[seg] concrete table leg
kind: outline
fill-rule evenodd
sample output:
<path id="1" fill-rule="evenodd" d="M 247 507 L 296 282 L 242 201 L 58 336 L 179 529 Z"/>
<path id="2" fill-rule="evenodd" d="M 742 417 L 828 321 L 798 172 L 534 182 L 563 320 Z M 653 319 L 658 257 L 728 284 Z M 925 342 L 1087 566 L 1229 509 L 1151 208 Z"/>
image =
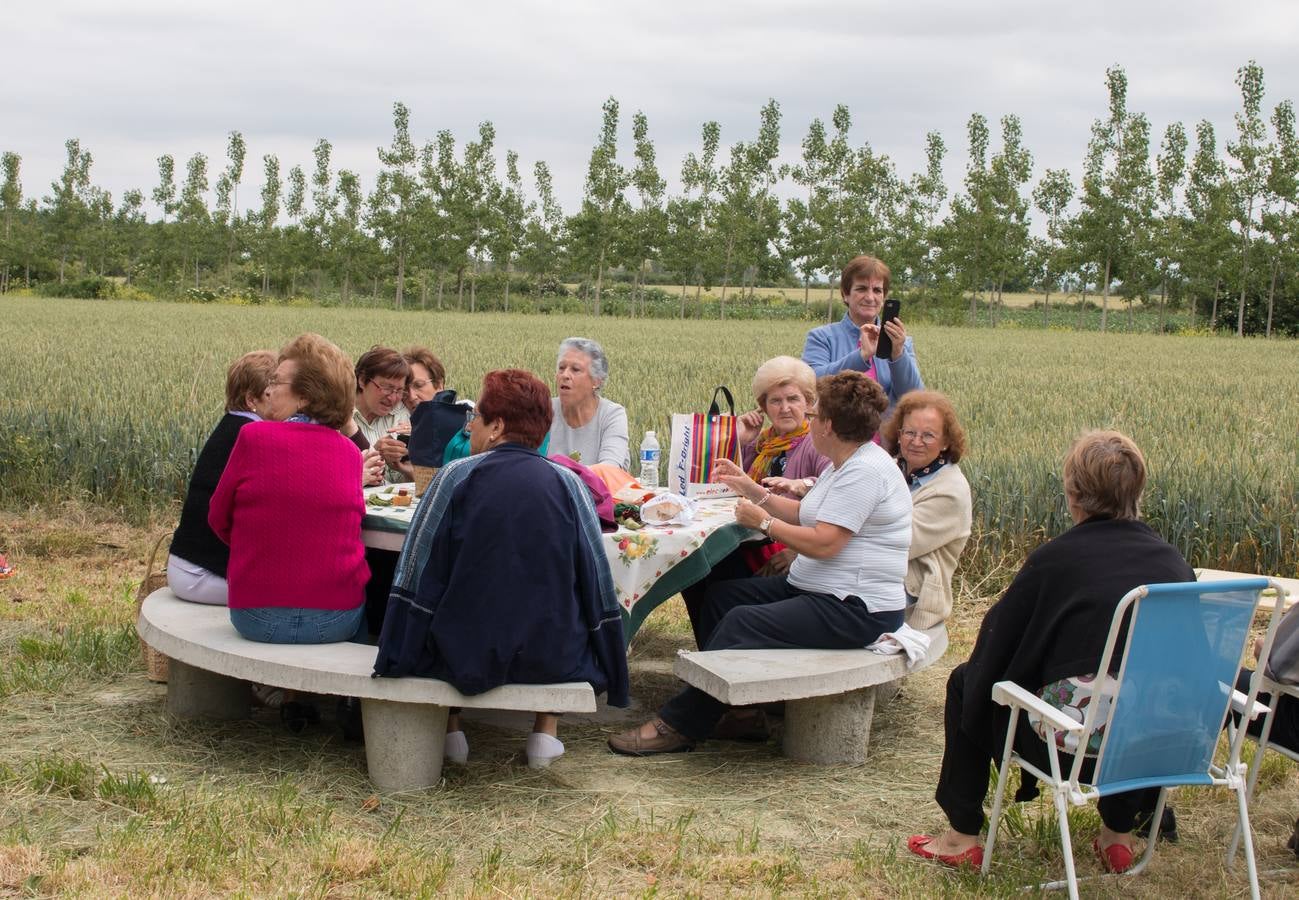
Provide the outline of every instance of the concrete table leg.
<path id="1" fill-rule="evenodd" d="M 167 711 L 175 716 L 186 718 L 238 719 L 248 717 L 250 705 L 250 688 L 246 681 L 203 670 L 172 659 L 167 688 Z"/>
<path id="2" fill-rule="evenodd" d="M 362 709 L 368 773 L 379 790 L 390 792 L 422 789 L 437 785 L 442 767 L 448 708 L 426 704 L 406 703 L 362 698 Z"/>
<path id="3" fill-rule="evenodd" d="M 788 758 L 819 764 L 862 764 L 866 759 L 875 700 L 875 687 L 868 687 L 844 694 L 787 701 L 784 729 L 783 752 Z"/>

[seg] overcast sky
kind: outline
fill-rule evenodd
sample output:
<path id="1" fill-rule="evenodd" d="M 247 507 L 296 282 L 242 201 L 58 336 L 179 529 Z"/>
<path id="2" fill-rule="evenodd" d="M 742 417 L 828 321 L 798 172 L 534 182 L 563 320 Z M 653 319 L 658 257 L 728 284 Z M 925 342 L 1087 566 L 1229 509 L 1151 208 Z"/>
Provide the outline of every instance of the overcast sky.
<path id="1" fill-rule="evenodd" d="M 1126 0 L 969 2 L 723 2 L 662 0 L 657 4 L 606 2 L 298 2 L 294 0 L 124 0 L 83 2 L 10 0 L 3 15 L 4 80 L 0 81 L 0 149 L 20 153 L 25 197 L 44 197 L 63 164 L 65 139 L 77 136 L 94 155 L 93 181 L 114 193 L 156 185 L 156 157 L 166 152 L 176 157 L 178 181 L 191 154 L 207 153 L 211 183 L 225 163 L 226 135 L 239 129 L 249 145 L 240 208 L 258 203 L 263 153 L 277 153 L 284 173 L 296 163 L 310 174 L 314 141 L 323 136 L 334 144 L 334 165 L 359 171 L 368 193 L 378 166 L 375 149 L 390 142 L 392 101 L 409 105 L 418 144 L 449 128 L 463 145 L 486 118 L 496 125 L 499 151 L 518 150 L 525 173 L 538 158 L 550 163 L 565 211 L 575 211 L 604 99 L 614 95 L 622 107 L 623 161 L 630 163 L 630 119 L 636 109 L 647 114 L 661 170 L 675 190 L 683 154 L 697 147 L 702 122 L 720 121 L 724 146 L 755 135 L 760 107 L 771 97 L 781 104 L 783 157 L 794 162 L 810 121 L 846 103 L 853 113 L 853 143 L 890 155 L 904 176 L 924 165 L 924 133 L 937 128 L 948 142 L 947 181 L 958 188 L 965 164 L 965 121 L 977 110 L 994 122 L 1007 112 L 1020 115 L 1037 176 L 1046 167 L 1067 167 L 1077 178 L 1091 122 L 1106 113 L 1105 68 L 1118 62 L 1129 76 L 1129 108 L 1149 115 L 1155 144 L 1170 121 L 1212 120 L 1225 147 L 1240 102 L 1234 72 L 1252 57 L 1266 70 L 1266 113 L 1284 98 L 1299 99 L 1299 3 Z"/>

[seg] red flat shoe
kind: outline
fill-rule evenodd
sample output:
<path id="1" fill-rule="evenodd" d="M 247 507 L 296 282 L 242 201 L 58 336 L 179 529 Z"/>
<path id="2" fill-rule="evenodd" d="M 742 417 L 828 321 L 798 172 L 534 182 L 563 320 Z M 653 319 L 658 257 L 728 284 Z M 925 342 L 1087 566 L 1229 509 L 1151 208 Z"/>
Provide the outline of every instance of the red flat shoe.
<path id="1" fill-rule="evenodd" d="M 978 868 L 982 866 L 983 860 L 983 847 L 978 845 L 971 847 L 959 854 L 940 854 L 928 849 L 928 845 L 935 839 L 931 835 L 912 835 L 906 843 L 909 851 L 923 858 L 935 860 L 945 865 L 955 868 L 968 865 L 972 868 Z"/>
<path id="2" fill-rule="evenodd" d="M 1130 848 L 1117 843 L 1104 848 L 1100 846 L 1099 838 L 1095 838 L 1093 844 L 1093 848 L 1102 863 L 1103 868 L 1109 873 L 1120 874 L 1127 872 L 1135 864 L 1134 856 Z"/>

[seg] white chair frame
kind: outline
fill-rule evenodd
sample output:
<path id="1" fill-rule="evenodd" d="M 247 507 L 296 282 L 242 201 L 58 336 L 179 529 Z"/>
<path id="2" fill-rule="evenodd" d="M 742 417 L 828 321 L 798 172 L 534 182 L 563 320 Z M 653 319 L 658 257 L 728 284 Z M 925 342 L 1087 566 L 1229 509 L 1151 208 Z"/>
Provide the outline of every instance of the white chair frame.
<path id="1" fill-rule="evenodd" d="M 1081 724 L 1014 682 L 1004 681 L 994 684 L 991 699 L 1010 708 L 1011 717 L 1006 736 L 984 851 L 982 872 L 985 876 L 990 869 L 1011 763 L 1032 774 L 1051 791 L 1058 820 L 1066 879 L 1036 885 L 1041 889 L 1066 889 L 1071 900 L 1078 898 L 1078 880 L 1074 864 L 1068 814 L 1070 806 L 1081 806 L 1100 798 L 1099 790 L 1080 778 L 1087 756 L 1082 752 L 1075 754 L 1069 772 L 1063 772 L 1055 737 L 1063 733 L 1075 734 L 1079 748 L 1085 748 L 1093 731 L 1113 720 L 1117 704 L 1111 702 L 1106 720 L 1099 722 L 1100 703 L 1090 703 Z M 1232 737 L 1226 762 L 1209 767 L 1212 785 L 1230 788 L 1237 796 L 1238 817 L 1237 834 L 1243 835 L 1252 899 L 1259 900 L 1258 878 L 1248 817 L 1247 768 L 1239 759 L 1246 729 L 1240 728 Z M 1052 730 L 1053 739 L 1046 741 L 1050 771 L 1044 771 L 1018 756 L 1013 748 L 1021 711 L 1031 712 Z M 1145 585 L 1126 593 L 1116 608 L 1097 673 L 1109 672 L 1118 635 L 1129 610 L 1149 593 Z M 1151 835 L 1141 859 L 1124 874 L 1099 877 L 1122 877 L 1138 875 L 1146 868 L 1155 851 L 1158 830 L 1169 788 L 1163 785 L 1151 821 Z M 1263 684 L 1262 666 L 1252 678 L 1248 696 L 1232 690 L 1243 709 L 1252 709 Z M 1284 604 L 1278 602 L 1272 611 L 1260 658 L 1267 659 Z M 1283 596 L 1279 583 L 1271 579 L 1241 579 L 1258 583 L 1254 610 L 1258 611 L 1258 594 L 1269 586 Z M 1120 650 L 1123 656 L 1113 690 L 1117 697 L 1125 674 L 1127 645 Z M 1099 772 L 1109 728 L 1098 751 L 1094 772 Z M 1240 590 L 1246 585 L 1219 584 L 1222 590 Z M 1228 865 L 1235 851 L 1235 840 L 1227 854 Z"/>

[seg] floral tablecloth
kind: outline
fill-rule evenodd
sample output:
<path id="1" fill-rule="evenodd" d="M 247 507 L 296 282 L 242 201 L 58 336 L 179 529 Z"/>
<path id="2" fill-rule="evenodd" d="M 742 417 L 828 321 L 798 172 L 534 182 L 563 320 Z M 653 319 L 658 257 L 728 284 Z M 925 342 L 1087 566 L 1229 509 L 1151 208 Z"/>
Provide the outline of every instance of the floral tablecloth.
<path id="1" fill-rule="evenodd" d="M 684 588 L 704 577 L 716 563 L 730 553 L 743 541 L 761 539 L 761 533 L 736 524 L 734 517 L 735 500 L 700 501 L 694 520 L 686 525 L 648 526 L 638 531 L 622 528 L 603 537 L 618 601 L 622 609 L 625 635 L 629 642 L 649 612 Z M 417 504 L 407 507 L 368 507 L 363 527 L 367 545 L 396 550 L 399 545 L 395 539 L 407 532 Z"/>

